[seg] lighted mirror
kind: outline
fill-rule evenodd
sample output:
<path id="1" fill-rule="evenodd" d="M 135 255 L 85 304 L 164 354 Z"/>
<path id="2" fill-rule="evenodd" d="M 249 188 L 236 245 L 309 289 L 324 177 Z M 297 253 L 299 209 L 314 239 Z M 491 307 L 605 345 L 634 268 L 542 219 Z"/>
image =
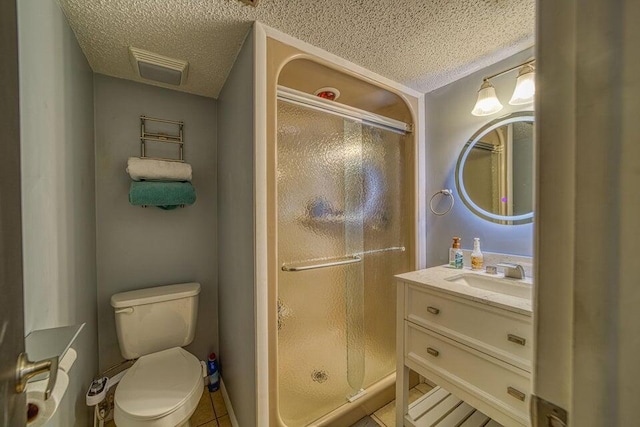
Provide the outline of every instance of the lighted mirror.
<path id="1" fill-rule="evenodd" d="M 455 175 L 457 188 L 462 200 L 469 209 L 480 217 L 493 222 L 506 225 L 525 224 L 533 221 L 534 193 L 534 113 L 530 111 L 511 114 L 488 123 L 477 131 L 465 145 L 459 156 Z"/>

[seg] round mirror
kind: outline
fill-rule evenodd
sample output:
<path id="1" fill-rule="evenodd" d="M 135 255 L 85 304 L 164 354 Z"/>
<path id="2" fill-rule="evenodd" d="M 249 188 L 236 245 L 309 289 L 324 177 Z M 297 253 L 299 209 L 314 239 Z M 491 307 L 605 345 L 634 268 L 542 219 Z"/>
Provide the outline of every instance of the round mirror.
<path id="1" fill-rule="evenodd" d="M 465 145 L 459 157 L 455 175 L 457 188 L 465 205 L 474 213 L 485 219 L 496 223 L 508 225 L 529 223 L 533 221 L 534 185 L 534 115 L 532 111 L 514 113 L 490 122 L 477 131 Z"/>

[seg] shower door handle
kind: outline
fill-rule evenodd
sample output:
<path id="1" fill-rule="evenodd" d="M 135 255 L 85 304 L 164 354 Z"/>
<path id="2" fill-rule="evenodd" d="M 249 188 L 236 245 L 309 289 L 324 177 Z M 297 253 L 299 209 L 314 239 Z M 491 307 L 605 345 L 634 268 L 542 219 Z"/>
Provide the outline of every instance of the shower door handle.
<path id="1" fill-rule="evenodd" d="M 296 272 L 315 269 L 337 266 L 362 262 L 362 258 L 358 256 L 351 256 L 346 259 L 338 260 L 320 264 L 309 265 L 305 266 L 289 266 L 285 264 L 282 265 L 282 271 L 291 272 Z"/>

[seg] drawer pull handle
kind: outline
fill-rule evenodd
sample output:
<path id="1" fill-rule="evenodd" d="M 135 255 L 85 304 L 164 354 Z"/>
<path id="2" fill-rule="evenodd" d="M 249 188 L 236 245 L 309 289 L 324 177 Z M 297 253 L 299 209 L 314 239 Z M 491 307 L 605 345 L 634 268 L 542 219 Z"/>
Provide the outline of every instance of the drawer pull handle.
<path id="1" fill-rule="evenodd" d="M 525 346 L 526 342 L 526 339 L 512 334 L 508 334 L 508 341 L 524 346 Z"/>
<path id="2" fill-rule="evenodd" d="M 431 356 L 438 357 L 439 355 L 439 351 L 430 347 L 428 347 L 427 350 L 428 354 L 433 355 Z"/>
<path id="3" fill-rule="evenodd" d="M 517 399 L 521 401 L 525 401 L 525 399 L 526 395 L 520 391 L 512 387 L 508 387 L 507 390 L 508 394 Z"/>
<path id="4" fill-rule="evenodd" d="M 428 312 L 435 315 L 438 315 L 440 311 L 438 308 L 433 307 L 429 306 L 427 309 Z"/>

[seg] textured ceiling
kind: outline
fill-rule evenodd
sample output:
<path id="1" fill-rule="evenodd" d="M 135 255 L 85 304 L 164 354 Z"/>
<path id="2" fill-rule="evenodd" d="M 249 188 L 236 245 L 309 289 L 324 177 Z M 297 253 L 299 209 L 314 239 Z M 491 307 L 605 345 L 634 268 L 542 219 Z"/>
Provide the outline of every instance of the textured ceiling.
<path id="1" fill-rule="evenodd" d="M 127 50 L 130 45 L 174 58 L 187 60 L 190 64 L 188 81 L 179 90 L 212 97 L 217 97 L 252 21 L 258 20 L 279 30 L 422 92 L 428 92 L 533 45 L 536 0 L 261 0 L 256 9 L 234 0 L 59 0 L 94 72 L 138 81 L 130 65 Z"/>

